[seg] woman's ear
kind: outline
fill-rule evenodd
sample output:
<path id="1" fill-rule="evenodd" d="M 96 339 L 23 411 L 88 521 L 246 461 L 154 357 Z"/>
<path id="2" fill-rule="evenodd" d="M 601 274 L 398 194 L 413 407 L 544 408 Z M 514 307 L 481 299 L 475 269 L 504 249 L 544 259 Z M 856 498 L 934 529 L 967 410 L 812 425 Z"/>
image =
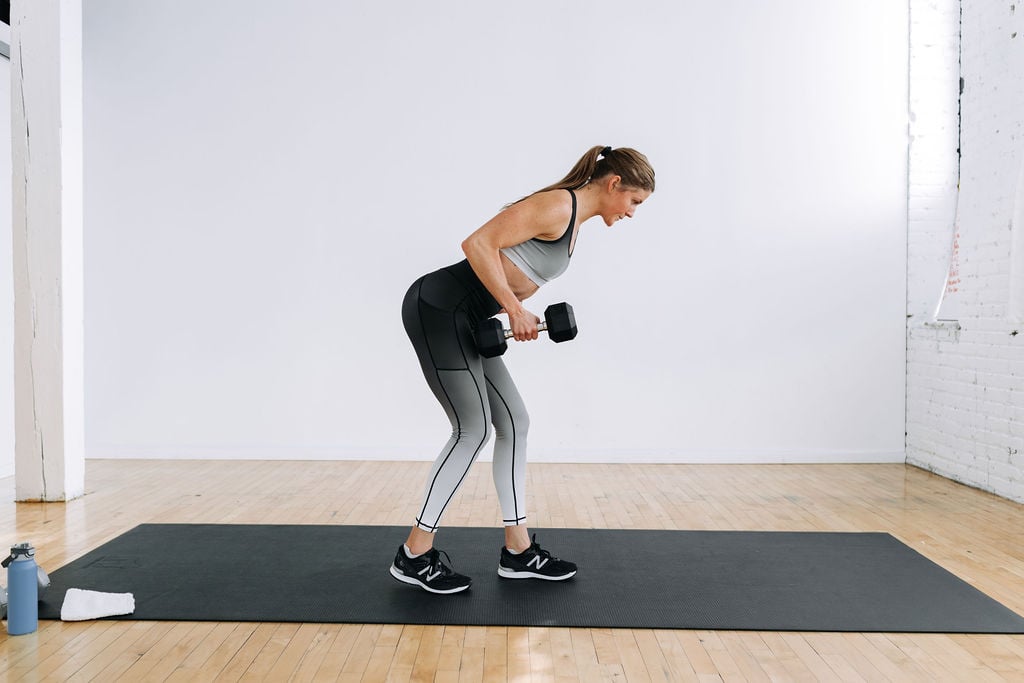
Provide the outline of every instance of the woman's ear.
<path id="1" fill-rule="evenodd" d="M 615 175 L 611 175 L 607 177 L 604 183 L 604 187 L 609 193 L 613 192 L 619 188 L 621 184 L 621 176 Z"/>

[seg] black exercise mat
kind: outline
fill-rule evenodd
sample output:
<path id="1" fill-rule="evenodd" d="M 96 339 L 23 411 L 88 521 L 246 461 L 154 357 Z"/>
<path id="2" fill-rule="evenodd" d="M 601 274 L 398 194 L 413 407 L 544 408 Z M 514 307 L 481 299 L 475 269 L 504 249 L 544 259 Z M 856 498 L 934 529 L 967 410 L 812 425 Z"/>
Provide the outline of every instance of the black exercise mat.
<path id="1" fill-rule="evenodd" d="M 52 585 L 41 607 L 41 619 L 57 619 L 67 587 L 135 594 L 136 612 L 127 618 L 141 620 L 323 622 L 804 631 L 995 633 L 1024 633 L 1024 619 L 885 533 L 753 532 L 556 529 L 537 530 L 540 544 L 581 566 L 577 577 L 565 582 L 500 579 L 495 572 L 503 538 L 501 528 L 443 528 L 436 545 L 449 553 L 458 572 L 474 577 L 472 589 L 456 595 L 434 595 L 392 579 L 387 569 L 409 530 L 405 527 L 361 526 L 168 524 L 139 526 L 50 574 Z"/>

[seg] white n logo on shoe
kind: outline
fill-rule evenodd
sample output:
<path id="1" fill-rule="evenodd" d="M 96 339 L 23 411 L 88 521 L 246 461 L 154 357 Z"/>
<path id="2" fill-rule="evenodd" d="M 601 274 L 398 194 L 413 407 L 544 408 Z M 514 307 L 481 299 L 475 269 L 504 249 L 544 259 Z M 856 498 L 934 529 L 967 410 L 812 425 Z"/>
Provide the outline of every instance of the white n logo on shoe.
<path id="1" fill-rule="evenodd" d="M 535 565 L 538 571 L 542 569 L 544 565 L 548 562 L 548 558 L 543 558 L 539 555 L 536 555 L 528 561 L 526 566 L 529 567 L 532 565 Z"/>
<path id="2" fill-rule="evenodd" d="M 432 581 L 441 574 L 441 571 L 439 570 L 433 573 L 428 573 L 431 567 L 429 565 L 417 573 L 420 575 L 426 575 L 424 579 L 428 582 Z"/>

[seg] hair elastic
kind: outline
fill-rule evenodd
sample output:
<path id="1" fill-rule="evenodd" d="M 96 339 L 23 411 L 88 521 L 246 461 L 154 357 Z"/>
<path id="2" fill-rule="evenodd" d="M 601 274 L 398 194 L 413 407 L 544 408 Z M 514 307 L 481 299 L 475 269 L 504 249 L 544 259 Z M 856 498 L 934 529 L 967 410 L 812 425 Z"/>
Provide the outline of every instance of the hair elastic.
<path id="1" fill-rule="evenodd" d="M 601 156 L 607 157 L 612 151 L 612 147 L 608 146 L 605 146 L 601 152 Z"/>

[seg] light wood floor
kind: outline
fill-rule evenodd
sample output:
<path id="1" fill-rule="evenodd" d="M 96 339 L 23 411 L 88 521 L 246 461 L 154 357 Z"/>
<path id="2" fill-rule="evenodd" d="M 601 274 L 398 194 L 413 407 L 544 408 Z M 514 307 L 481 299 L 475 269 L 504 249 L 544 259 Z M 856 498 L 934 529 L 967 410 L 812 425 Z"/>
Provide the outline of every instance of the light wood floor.
<path id="1" fill-rule="evenodd" d="M 45 621 L 36 634 L 11 638 L 0 628 L 0 681 L 266 680 L 417 681 L 794 681 L 803 680 L 882 681 L 1024 681 L 1024 636 L 800 633 L 242 623 L 95 622 L 67 623 Z M 1024 613 L 1024 507 L 903 465 L 741 466 L 531 464 L 529 485 L 533 527 L 886 531 L 1019 613 Z M 142 522 L 365 524 L 408 524 L 429 466 L 425 463 L 146 461 L 88 461 L 86 496 L 66 504 L 13 504 L 13 479 L 0 480 L 0 548 L 25 539 L 35 543 L 40 564 L 52 570 Z M 476 465 L 446 517 L 447 525 L 494 526 L 499 511 L 486 462 Z"/>

